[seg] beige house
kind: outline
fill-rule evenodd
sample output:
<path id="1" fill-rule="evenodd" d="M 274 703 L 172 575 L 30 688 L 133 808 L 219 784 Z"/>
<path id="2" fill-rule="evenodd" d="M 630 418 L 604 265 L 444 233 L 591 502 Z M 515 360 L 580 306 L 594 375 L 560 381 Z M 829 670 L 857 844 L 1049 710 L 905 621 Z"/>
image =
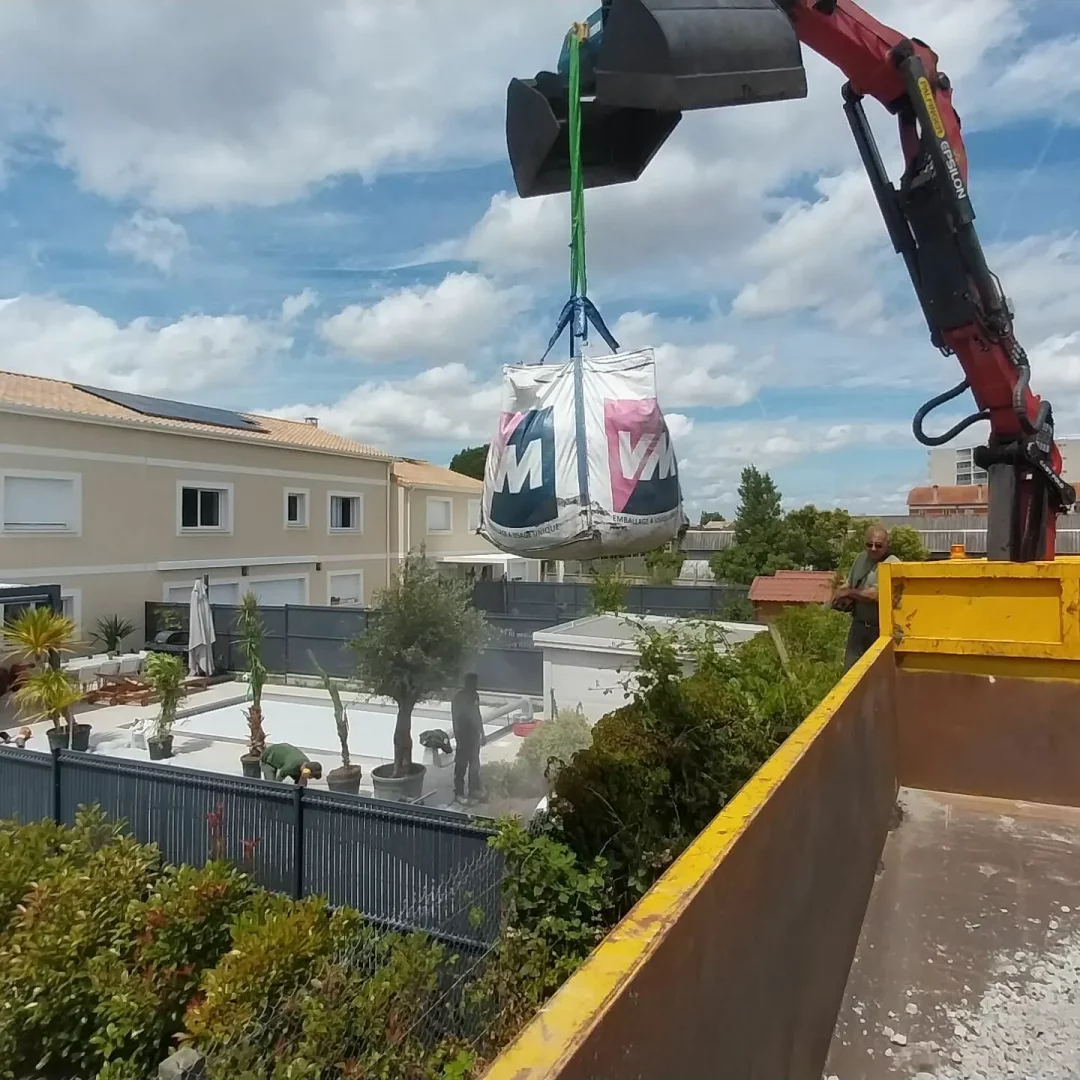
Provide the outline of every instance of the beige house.
<path id="1" fill-rule="evenodd" d="M 0 581 L 60 583 L 65 607 L 87 640 L 100 616 L 117 613 L 134 621 L 141 636 L 145 601 L 186 601 L 196 579 L 208 578 L 212 603 L 237 603 L 244 592 L 253 591 L 264 604 L 364 605 L 388 580 L 403 553 L 423 539 L 432 553 L 460 558 L 494 551 L 468 530 L 473 501 L 455 473 L 418 463 L 396 463 L 391 455 L 323 430 L 316 420 L 293 422 L 99 390 L 48 379 L 0 372 Z M 415 483 L 425 469 L 437 483 Z"/>
<path id="2" fill-rule="evenodd" d="M 461 576 L 539 580 L 540 562 L 505 555 L 478 535 L 481 512 L 482 482 L 421 460 L 397 460 L 391 469 L 395 500 L 391 527 L 395 548 L 400 554 L 423 549 L 431 560 L 440 563 L 450 573 Z"/>

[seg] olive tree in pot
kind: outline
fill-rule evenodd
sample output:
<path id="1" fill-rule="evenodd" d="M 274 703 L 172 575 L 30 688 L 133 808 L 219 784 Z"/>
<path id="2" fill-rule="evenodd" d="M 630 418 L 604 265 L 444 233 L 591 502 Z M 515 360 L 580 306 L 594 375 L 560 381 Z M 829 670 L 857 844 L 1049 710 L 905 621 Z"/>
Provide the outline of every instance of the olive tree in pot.
<path id="1" fill-rule="evenodd" d="M 253 592 L 246 592 L 242 599 L 236 622 L 238 647 L 244 656 L 247 664 L 251 701 L 245 714 L 249 729 L 249 750 L 240 758 L 244 776 L 257 779 L 261 774 L 260 760 L 266 744 L 261 703 L 268 672 L 262 659 L 262 639 L 264 631 L 257 598 Z"/>
<path id="2" fill-rule="evenodd" d="M 32 720 L 49 719 L 54 725 L 48 736 L 51 748 L 67 748 L 86 751 L 89 746 L 90 725 L 74 721 L 72 709 L 86 698 L 78 684 L 59 668 L 57 662 L 60 654 L 74 652 L 76 631 L 74 621 L 45 607 L 27 608 L 3 627 L 3 640 L 6 652 L 15 659 L 30 665 L 21 675 L 14 699 L 21 713 Z"/>
<path id="3" fill-rule="evenodd" d="M 135 625 L 130 621 L 116 614 L 99 618 L 96 625 L 97 629 L 93 636 L 95 641 L 99 641 L 105 649 L 109 656 L 117 656 L 123 649 L 125 640 L 135 632 Z"/>
<path id="4" fill-rule="evenodd" d="M 176 718 L 177 708 L 185 693 L 186 667 L 181 657 L 162 653 L 151 653 L 146 660 L 144 676 L 160 703 L 160 712 L 151 735 L 147 740 L 147 746 L 151 760 L 162 760 L 172 756 L 172 728 Z"/>
<path id="5" fill-rule="evenodd" d="M 352 764 L 348 745 L 349 725 L 347 710 L 341 698 L 340 687 L 318 664 L 313 655 L 309 653 L 313 663 L 321 678 L 332 702 L 337 733 L 340 742 L 342 765 L 326 774 L 328 790 L 355 794 L 359 793 L 362 776 L 362 767 Z"/>
<path id="6" fill-rule="evenodd" d="M 352 642 L 358 684 L 370 694 L 393 700 L 397 706 L 393 763 L 376 767 L 371 773 L 376 797 L 399 800 L 421 797 L 426 767 L 413 761 L 412 714 L 416 704 L 453 685 L 461 676 L 465 666 L 483 644 L 488 633 L 483 615 L 472 606 L 468 582 L 443 577 L 423 553 L 409 555 L 389 587 L 376 596 L 365 632 Z"/>

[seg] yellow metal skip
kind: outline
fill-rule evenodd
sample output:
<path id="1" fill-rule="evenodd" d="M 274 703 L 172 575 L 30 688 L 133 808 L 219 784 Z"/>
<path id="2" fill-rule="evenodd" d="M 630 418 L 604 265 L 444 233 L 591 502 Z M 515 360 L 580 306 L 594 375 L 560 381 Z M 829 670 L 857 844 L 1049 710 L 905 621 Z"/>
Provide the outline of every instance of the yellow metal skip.
<path id="1" fill-rule="evenodd" d="M 1050 677 L 1080 677 L 1080 560 L 1021 564 L 954 560 L 919 564 L 883 564 L 879 575 L 881 633 L 893 639 L 900 665 L 938 667 L 947 658 L 968 658 L 969 663 L 945 668 L 958 671 L 965 666 L 980 673 L 995 674 L 985 661 L 1004 660 L 997 672 Z M 1055 674 L 1051 676 L 1045 662 L 1052 662 Z M 1017 665 L 1018 660 L 1043 662 Z M 980 664 L 970 664 L 971 658 L 980 658 Z"/>
<path id="2" fill-rule="evenodd" d="M 484 1075 L 486 1080 L 538 1080 L 553 1077 L 603 1016 L 609 1006 L 651 954 L 669 927 L 676 921 L 771 796 L 815 741 L 876 659 L 888 648 L 887 640 L 881 639 L 851 670 L 660 879 Z"/>

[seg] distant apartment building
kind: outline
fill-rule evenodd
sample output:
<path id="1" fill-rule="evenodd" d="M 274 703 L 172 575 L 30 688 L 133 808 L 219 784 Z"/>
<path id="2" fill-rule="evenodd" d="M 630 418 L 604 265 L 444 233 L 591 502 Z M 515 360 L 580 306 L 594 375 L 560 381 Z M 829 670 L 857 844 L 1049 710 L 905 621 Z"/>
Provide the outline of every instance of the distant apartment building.
<path id="1" fill-rule="evenodd" d="M 407 551 L 425 547 L 443 561 L 466 560 L 498 576 L 507 571 L 507 559 L 474 533 L 478 483 L 425 463 L 397 461 L 392 455 L 322 429 L 316 419 L 298 422 L 177 403 L 16 374 L 0 373 L 0 582 L 59 583 L 65 609 L 87 639 L 101 615 L 120 614 L 142 627 L 145 601 L 187 601 L 195 579 L 208 579 L 211 602 L 233 604 L 250 591 L 264 604 L 364 605 L 385 585 Z"/>

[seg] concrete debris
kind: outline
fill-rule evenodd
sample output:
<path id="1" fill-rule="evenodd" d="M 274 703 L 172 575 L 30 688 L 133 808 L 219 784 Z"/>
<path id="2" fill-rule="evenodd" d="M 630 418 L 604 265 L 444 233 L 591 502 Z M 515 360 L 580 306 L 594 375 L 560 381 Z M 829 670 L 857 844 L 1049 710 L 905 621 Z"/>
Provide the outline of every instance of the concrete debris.
<path id="1" fill-rule="evenodd" d="M 1075 1034 L 1080 1028 L 1080 932 L 1058 942 L 1043 955 L 1024 954 L 1022 966 L 1026 976 L 1019 987 L 1014 980 L 991 982 L 974 1008 L 953 1014 L 955 1035 L 968 1040 L 951 1054 L 952 1062 L 939 1070 L 936 1080 L 972 1080 L 975 1076 L 1001 1078 L 1024 1075 L 1045 1080 L 1071 1080 L 1080 1075 L 1080 1043 Z M 1015 972 L 1013 964 L 999 963 L 997 973 L 1006 977 Z"/>
<path id="2" fill-rule="evenodd" d="M 915 1015 L 919 1012 L 918 1007 L 914 1002 L 909 1002 L 905 1007 L 905 1011 L 910 1015 Z"/>
<path id="3" fill-rule="evenodd" d="M 908 1041 L 907 1036 L 900 1033 L 894 1033 L 891 1037 L 891 1042 L 896 1045 L 901 1046 L 906 1046 Z"/>

